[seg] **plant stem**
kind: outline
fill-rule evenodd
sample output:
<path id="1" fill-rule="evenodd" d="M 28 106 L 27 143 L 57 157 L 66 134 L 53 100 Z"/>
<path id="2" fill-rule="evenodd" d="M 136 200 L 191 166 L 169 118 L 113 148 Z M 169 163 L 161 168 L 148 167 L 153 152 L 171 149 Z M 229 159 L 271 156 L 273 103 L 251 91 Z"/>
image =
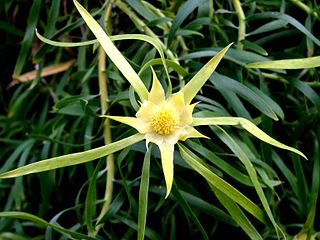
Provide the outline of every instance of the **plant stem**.
<path id="1" fill-rule="evenodd" d="M 108 80 L 106 74 L 106 54 L 103 48 L 100 45 L 99 50 L 98 72 L 98 76 L 100 95 L 101 113 L 104 115 L 107 111 L 109 107 L 108 101 L 108 97 L 107 84 Z M 101 211 L 97 219 L 97 224 L 101 220 L 107 212 L 112 201 L 113 187 L 114 174 L 115 170 L 114 163 L 114 156 L 115 155 L 111 154 L 106 157 L 107 174 L 105 194 L 104 199 L 104 203 L 102 207 Z M 110 125 L 110 121 L 107 117 L 104 122 L 104 129 L 103 133 L 104 137 L 104 143 L 107 144 L 112 143 L 112 139 Z M 108 19 L 110 15 L 111 6 L 112 2 L 111 0 L 107 6 L 105 17 L 105 22 L 108 29 Z M 103 227 L 103 223 L 98 225 L 96 225 L 96 229 L 95 234 L 97 234 L 99 230 Z"/>
<path id="2" fill-rule="evenodd" d="M 237 43 L 238 49 L 243 49 L 243 44 L 240 42 L 245 39 L 246 26 L 245 25 L 245 16 L 239 0 L 233 0 L 233 4 L 235 9 L 237 13 L 239 23 L 238 32 L 238 45 Z"/>
<path id="3" fill-rule="evenodd" d="M 120 0 L 116 0 L 115 3 L 133 22 L 139 31 L 144 33 L 154 38 L 158 39 L 161 45 L 161 46 L 166 53 L 169 59 L 170 59 L 178 63 L 178 61 L 176 57 L 165 45 L 159 38 L 143 21 L 132 11 L 128 5 Z"/>
<path id="4" fill-rule="evenodd" d="M 319 20 L 320 19 L 318 13 L 313 10 L 308 6 L 304 3 L 299 0 L 291 0 L 291 2 L 307 13 L 310 15 L 311 14 L 316 18 Z"/>

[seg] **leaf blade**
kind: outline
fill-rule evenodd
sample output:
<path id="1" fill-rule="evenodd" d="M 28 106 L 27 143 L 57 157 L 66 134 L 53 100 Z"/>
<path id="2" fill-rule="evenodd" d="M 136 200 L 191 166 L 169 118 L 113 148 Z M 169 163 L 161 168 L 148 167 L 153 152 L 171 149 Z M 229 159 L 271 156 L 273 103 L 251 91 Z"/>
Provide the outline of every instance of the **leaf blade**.
<path id="1" fill-rule="evenodd" d="M 107 155 L 120 150 L 142 140 L 144 137 L 143 135 L 138 133 L 129 137 L 107 145 L 93 149 L 83 152 L 75 153 L 52 158 L 45 160 L 33 163 L 27 165 L 4 173 L 0 174 L 0 178 L 11 178 L 26 175 L 28 174 L 41 172 L 55 169 L 74 165 L 91 161 L 96 159 Z"/>

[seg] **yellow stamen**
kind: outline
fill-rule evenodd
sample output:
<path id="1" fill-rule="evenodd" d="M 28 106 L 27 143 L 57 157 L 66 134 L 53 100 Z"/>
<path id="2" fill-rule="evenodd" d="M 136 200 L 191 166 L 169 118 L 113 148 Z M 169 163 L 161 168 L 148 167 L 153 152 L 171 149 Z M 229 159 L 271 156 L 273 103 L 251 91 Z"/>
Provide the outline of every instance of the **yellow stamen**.
<path id="1" fill-rule="evenodd" d="M 150 119 L 151 121 L 151 125 L 154 131 L 160 135 L 168 135 L 172 133 L 176 128 L 177 122 L 178 122 L 175 111 L 173 109 L 162 106 L 160 110 L 155 112 L 153 114 Z"/>

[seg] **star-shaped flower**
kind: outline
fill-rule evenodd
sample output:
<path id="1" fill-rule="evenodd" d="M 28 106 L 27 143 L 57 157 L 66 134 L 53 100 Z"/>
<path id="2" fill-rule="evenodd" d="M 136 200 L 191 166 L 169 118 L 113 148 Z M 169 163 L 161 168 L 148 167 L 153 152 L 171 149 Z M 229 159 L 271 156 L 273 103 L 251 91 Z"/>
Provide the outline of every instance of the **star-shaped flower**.
<path id="1" fill-rule="evenodd" d="M 109 118 L 131 126 L 138 130 L 138 131 L 145 136 L 147 147 L 149 142 L 157 144 L 160 150 L 162 165 L 166 183 L 167 191 L 166 198 L 172 189 L 174 165 L 173 163 L 174 145 L 180 140 L 184 141 L 189 138 L 206 137 L 200 133 L 191 125 L 193 121 L 192 113 L 196 104 L 189 104 L 185 102 L 184 93 L 180 91 L 171 95 L 166 100 L 165 93 L 153 69 L 153 84 L 147 100 L 142 103 L 140 109 L 136 114 L 136 118 L 132 117 L 110 116 L 106 116 Z"/>

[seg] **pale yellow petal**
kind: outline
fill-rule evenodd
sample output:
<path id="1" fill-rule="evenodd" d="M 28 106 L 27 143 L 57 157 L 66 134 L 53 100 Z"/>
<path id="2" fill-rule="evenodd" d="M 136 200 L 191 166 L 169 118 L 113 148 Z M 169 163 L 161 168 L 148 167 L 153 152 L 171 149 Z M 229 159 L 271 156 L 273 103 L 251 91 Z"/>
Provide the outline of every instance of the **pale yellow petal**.
<path id="1" fill-rule="evenodd" d="M 137 113 L 136 112 L 136 117 L 140 119 L 144 122 L 150 122 L 150 117 L 155 110 L 156 110 L 158 106 L 151 102 L 147 101 L 145 101 L 141 106 Z"/>
<path id="2" fill-rule="evenodd" d="M 140 120 L 136 118 L 132 117 L 114 116 L 106 116 L 106 117 L 115 121 L 117 121 L 123 123 L 132 127 L 139 131 L 141 133 L 145 133 L 145 128 L 148 126 L 145 124 Z"/>
<path id="3" fill-rule="evenodd" d="M 185 107 L 184 96 L 182 92 L 178 92 L 171 95 L 171 97 L 167 100 L 167 104 L 171 107 L 175 109 L 175 111 L 179 114 L 183 111 Z"/>
<path id="4" fill-rule="evenodd" d="M 164 141 L 170 144 L 175 144 L 179 141 L 180 137 L 180 135 L 184 133 L 184 129 L 182 128 L 177 128 L 174 132 L 169 135 L 167 135 L 164 137 Z"/>
<path id="5" fill-rule="evenodd" d="M 188 126 L 187 126 L 184 128 L 184 132 L 181 132 L 180 137 L 179 135 L 179 140 L 185 141 L 186 139 L 191 138 L 208 138 L 208 137 L 204 135 L 197 131 L 194 127 Z"/>
<path id="6" fill-rule="evenodd" d="M 148 97 L 148 101 L 150 101 L 157 105 L 159 105 L 163 102 L 165 101 L 165 94 L 161 84 L 156 75 L 153 69 L 152 68 L 153 78 L 153 84 L 150 92 Z"/>
<path id="7" fill-rule="evenodd" d="M 164 174 L 166 185 L 167 191 L 165 199 L 166 198 L 167 198 L 171 191 L 172 186 L 173 182 L 174 166 L 173 161 L 174 149 L 174 145 L 170 144 L 164 142 L 163 144 L 159 145 L 159 150 L 160 148 L 162 166 Z"/>
<path id="8" fill-rule="evenodd" d="M 191 104 L 193 105 L 187 105 L 182 112 L 181 112 L 179 121 L 179 125 L 183 127 L 184 126 L 190 125 L 193 121 L 192 113 L 194 108 L 196 104 Z"/>
<path id="9" fill-rule="evenodd" d="M 164 137 L 163 136 L 158 134 L 153 131 L 146 133 L 145 138 L 147 142 L 151 142 L 157 144 L 157 145 L 161 145 L 164 141 Z"/>

